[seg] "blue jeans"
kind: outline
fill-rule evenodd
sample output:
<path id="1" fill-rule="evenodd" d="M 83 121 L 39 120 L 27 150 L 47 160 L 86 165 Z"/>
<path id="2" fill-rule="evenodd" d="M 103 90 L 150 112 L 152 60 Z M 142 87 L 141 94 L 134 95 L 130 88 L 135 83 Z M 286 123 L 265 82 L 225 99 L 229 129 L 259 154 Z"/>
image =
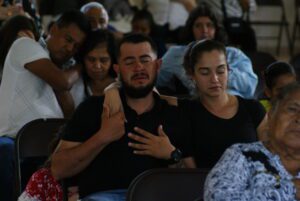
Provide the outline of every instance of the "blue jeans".
<path id="1" fill-rule="evenodd" d="M 14 176 L 15 171 L 14 156 L 14 139 L 7 137 L 0 137 L 0 200 L 7 201 L 11 201 L 13 200 L 13 196 L 14 182 L 15 181 Z"/>
<path id="2" fill-rule="evenodd" d="M 82 199 L 82 201 L 125 201 L 126 199 L 126 195 L 127 189 L 118 189 L 114 190 L 104 191 L 92 194 Z"/>

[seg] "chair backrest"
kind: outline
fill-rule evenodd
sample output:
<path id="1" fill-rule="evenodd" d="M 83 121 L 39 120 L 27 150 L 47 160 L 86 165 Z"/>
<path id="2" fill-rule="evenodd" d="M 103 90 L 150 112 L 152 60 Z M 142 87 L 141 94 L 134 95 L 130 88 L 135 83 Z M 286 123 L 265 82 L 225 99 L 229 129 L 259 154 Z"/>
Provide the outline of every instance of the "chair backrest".
<path id="1" fill-rule="evenodd" d="M 168 200 L 177 201 L 188 201 L 203 200 L 203 192 L 204 182 L 208 172 L 208 170 L 194 169 L 180 169 L 166 168 L 164 169 L 155 169 L 146 171 L 135 178 L 130 185 L 128 189 L 127 197 L 127 201 L 164 201 Z"/>
<path id="2" fill-rule="evenodd" d="M 282 0 L 256 0 L 256 4 L 259 6 L 282 6 L 283 4 Z"/>
<path id="3" fill-rule="evenodd" d="M 23 179 L 21 175 L 21 161 L 27 158 L 31 159 L 38 158 L 43 158 L 43 161 L 39 161 L 40 164 L 44 162 L 46 158 L 50 155 L 49 145 L 57 135 L 59 128 L 66 123 L 66 119 L 60 119 L 54 118 L 52 119 L 40 119 L 34 120 L 24 125 L 19 131 L 17 135 L 15 144 L 16 174 L 16 183 L 17 187 L 16 192 L 17 196 L 21 194 L 22 188 L 22 183 Z M 30 175 L 33 173 L 32 171 Z M 37 165 L 43 165 L 39 164 Z"/>

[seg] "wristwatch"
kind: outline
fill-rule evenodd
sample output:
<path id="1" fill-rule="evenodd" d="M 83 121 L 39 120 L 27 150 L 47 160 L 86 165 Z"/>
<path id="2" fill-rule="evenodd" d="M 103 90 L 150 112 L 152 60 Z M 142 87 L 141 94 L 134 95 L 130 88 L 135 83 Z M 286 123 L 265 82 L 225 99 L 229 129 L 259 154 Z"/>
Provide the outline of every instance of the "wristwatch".
<path id="1" fill-rule="evenodd" d="M 171 156 L 170 161 L 176 163 L 177 163 L 181 160 L 182 156 L 182 152 L 177 148 L 175 150 L 171 152 Z"/>

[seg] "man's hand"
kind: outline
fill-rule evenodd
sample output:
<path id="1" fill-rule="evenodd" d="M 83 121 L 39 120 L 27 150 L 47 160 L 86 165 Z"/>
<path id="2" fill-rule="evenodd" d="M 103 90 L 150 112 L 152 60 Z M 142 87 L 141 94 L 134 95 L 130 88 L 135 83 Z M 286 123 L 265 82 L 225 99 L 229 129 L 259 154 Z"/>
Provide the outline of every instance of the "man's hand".
<path id="1" fill-rule="evenodd" d="M 135 149 L 133 153 L 135 154 L 142 155 L 147 155 L 162 159 L 170 159 L 171 155 L 171 152 L 176 149 L 175 148 L 171 143 L 168 137 L 163 130 L 161 124 L 158 128 L 158 136 L 144 130 L 137 127 L 133 129 L 142 136 L 137 135 L 130 133 L 127 135 L 131 138 L 139 143 L 133 143 L 131 142 L 127 145 Z"/>
<path id="2" fill-rule="evenodd" d="M 102 121 L 101 128 L 98 132 L 99 137 L 102 138 L 103 141 L 108 144 L 112 142 L 120 139 L 125 133 L 125 129 L 124 125 L 125 119 L 123 112 L 117 112 L 116 114 L 112 115 L 110 115 L 110 110 L 108 106 L 104 104 L 103 108 L 102 117 Z"/>

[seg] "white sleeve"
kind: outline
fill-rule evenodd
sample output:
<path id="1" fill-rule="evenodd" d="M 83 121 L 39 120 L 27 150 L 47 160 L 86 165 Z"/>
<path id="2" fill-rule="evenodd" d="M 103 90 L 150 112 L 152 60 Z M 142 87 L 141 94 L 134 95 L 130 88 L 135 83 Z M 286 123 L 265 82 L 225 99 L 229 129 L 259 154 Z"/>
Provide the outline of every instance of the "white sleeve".
<path id="1" fill-rule="evenodd" d="M 24 68 L 25 64 L 29 63 L 36 60 L 43 59 L 43 58 L 50 59 L 48 52 L 36 41 L 30 38 L 26 37 L 22 37 L 18 39 L 12 44 L 7 56 L 8 58 L 12 57 L 10 60 L 12 67 L 16 70 L 24 70 L 22 69 L 18 69 L 20 66 Z"/>

